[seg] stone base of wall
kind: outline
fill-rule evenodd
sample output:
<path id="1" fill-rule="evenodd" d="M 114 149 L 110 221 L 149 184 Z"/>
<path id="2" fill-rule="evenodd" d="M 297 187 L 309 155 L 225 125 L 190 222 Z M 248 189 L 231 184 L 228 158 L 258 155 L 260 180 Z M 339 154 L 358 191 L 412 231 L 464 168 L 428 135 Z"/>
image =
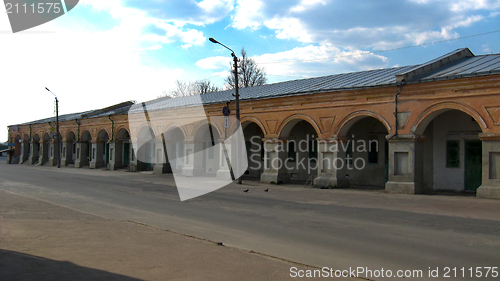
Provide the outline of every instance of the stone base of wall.
<path id="1" fill-rule="evenodd" d="M 224 180 L 229 180 L 231 181 L 232 179 L 231 174 L 229 170 L 218 170 L 217 173 L 217 179 Z"/>
<path id="2" fill-rule="evenodd" d="M 102 161 L 92 161 L 90 164 L 90 168 L 93 169 L 95 169 L 105 167 L 105 163 Z"/>
<path id="3" fill-rule="evenodd" d="M 172 172 L 170 166 L 171 165 L 165 164 L 156 164 L 153 169 L 153 174 L 158 175 L 164 174 L 166 173 L 170 173 Z"/>
<path id="4" fill-rule="evenodd" d="M 495 199 L 500 199 L 500 186 L 481 186 L 477 189 L 476 196 L 476 197 L 480 198 Z"/>
<path id="5" fill-rule="evenodd" d="M 411 182 L 387 182 L 385 186 L 385 190 L 391 193 L 406 194 L 417 194 L 416 190 L 417 190 L 415 183 Z"/>
<path id="6" fill-rule="evenodd" d="M 321 174 L 315 179 L 314 180 L 314 185 L 318 187 L 330 187 L 341 188 L 345 188 L 349 187 L 349 183 L 347 179 L 343 178 L 338 178 L 332 175 L 325 174 Z"/>
<path id="7" fill-rule="evenodd" d="M 290 181 L 290 175 L 287 173 L 268 173 L 264 172 L 261 176 L 261 182 L 266 183 L 276 183 L 274 184 L 289 183 Z"/>

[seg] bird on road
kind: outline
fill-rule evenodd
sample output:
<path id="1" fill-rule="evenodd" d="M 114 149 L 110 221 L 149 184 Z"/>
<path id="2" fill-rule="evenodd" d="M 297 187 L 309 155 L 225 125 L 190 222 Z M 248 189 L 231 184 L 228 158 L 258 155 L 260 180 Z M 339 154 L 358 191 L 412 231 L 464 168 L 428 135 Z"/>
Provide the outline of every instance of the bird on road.
<path id="1" fill-rule="evenodd" d="M 248 192 L 249 190 L 250 189 L 247 189 L 243 190 L 243 192 Z"/>
<path id="2" fill-rule="evenodd" d="M 263 191 L 267 192 L 269 191 L 269 188 L 268 188 Z"/>

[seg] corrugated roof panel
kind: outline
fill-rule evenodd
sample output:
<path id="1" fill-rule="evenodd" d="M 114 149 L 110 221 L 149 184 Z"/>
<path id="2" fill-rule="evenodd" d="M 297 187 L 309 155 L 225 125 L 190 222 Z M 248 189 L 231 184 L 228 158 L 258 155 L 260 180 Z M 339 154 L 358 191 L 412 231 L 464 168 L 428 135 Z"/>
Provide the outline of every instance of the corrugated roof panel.
<path id="1" fill-rule="evenodd" d="M 404 74 L 408 75 L 412 72 L 415 72 L 424 68 L 431 67 L 435 64 L 439 62 L 440 62 L 439 67 L 443 67 L 443 64 L 450 63 L 447 65 L 451 64 L 449 60 L 453 61 L 458 60 L 462 57 L 466 58 L 467 57 L 474 57 L 474 54 L 467 48 L 460 48 L 437 58 L 422 64 L 416 66 L 400 74 Z"/>
<path id="2" fill-rule="evenodd" d="M 407 74 L 413 71 L 421 71 L 423 67 L 435 64 L 433 67 L 437 67 L 436 62 L 449 63 L 419 77 L 407 77 L 411 82 L 426 81 L 438 79 L 451 79 L 466 76 L 481 75 L 487 73 L 500 73 L 500 54 L 493 55 L 475 56 L 467 48 L 459 49 L 433 60 L 420 65 L 416 65 L 348 73 L 296 80 L 240 89 L 240 100 L 246 100 L 270 98 L 289 95 L 319 92 L 344 90 L 370 87 L 395 85 L 397 75 Z M 148 110 L 161 110 L 171 108 L 199 105 L 200 101 L 204 104 L 224 103 L 228 101 L 234 101 L 234 90 L 226 90 L 218 92 L 210 93 L 199 96 L 193 96 L 174 98 L 161 98 L 146 102 Z M 60 116 L 61 121 L 126 113 L 131 106 L 115 108 L 117 106 L 108 108 Z M 55 117 L 52 117 L 24 124 L 29 124 L 49 122 L 55 122 Z M 455 61 L 459 56 L 468 56 Z"/>
<path id="3" fill-rule="evenodd" d="M 489 56 L 479 61 L 479 59 L 476 64 L 472 66 L 471 67 L 468 71 L 468 72 L 472 73 L 476 73 L 489 72 L 496 69 L 496 70 L 500 69 L 500 56 L 495 56 L 497 57 L 491 56 Z"/>
<path id="4" fill-rule="evenodd" d="M 456 75 L 462 75 L 466 73 L 474 73 L 473 69 L 479 66 L 480 65 L 484 65 L 480 68 L 487 67 L 488 67 L 488 59 L 486 60 L 482 57 L 472 57 L 474 58 L 465 59 L 458 61 L 453 65 L 450 66 L 444 70 L 436 73 L 432 76 L 437 77 L 446 77 Z"/>
<path id="5" fill-rule="evenodd" d="M 500 71 L 500 55 L 487 55 L 483 56 L 480 56 L 464 58 L 460 60 L 450 64 L 443 68 L 417 78 L 417 80 L 422 81 L 426 81 L 440 79 L 450 79 L 456 77 L 479 75 L 483 73 L 495 73 Z"/>
<path id="6" fill-rule="evenodd" d="M 340 74 L 333 76 L 330 77 L 329 83 L 322 85 L 322 89 L 338 89 L 340 88 L 347 83 L 352 80 L 352 77 L 350 73 L 345 73 L 347 74 Z"/>
<path id="7" fill-rule="evenodd" d="M 373 80 L 373 85 L 371 86 L 389 85 L 397 83 L 396 82 L 396 76 L 400 73 L 404 72 L 414 67 L 415 66 L 407 66 L 403 67 L 399 67 L 388 70 L 390 71 L 384 75 L 382 75 L 376 79 Z"/>
<path id="8" fill-rule="evenodd" d="M 389 71 L 390 70 L 384 69 L 384 71 L 375 71 L 367 72 L 367 76 L 361 75 L 359 75 L 357 81 L 352 81 L 350 86 L 353 87 L 373 86 L 377 80 L 381 79 L 383 77 L 387 77 L 388 75 L 392 76 Z"/>

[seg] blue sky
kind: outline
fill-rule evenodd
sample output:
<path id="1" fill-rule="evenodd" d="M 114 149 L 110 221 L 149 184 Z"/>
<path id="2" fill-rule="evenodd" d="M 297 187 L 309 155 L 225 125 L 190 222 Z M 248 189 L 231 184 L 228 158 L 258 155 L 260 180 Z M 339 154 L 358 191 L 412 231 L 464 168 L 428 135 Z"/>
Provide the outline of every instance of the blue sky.
<path id="1" fill-rule="evenodd" d="M 0 114 L 0 127 L 53 116 L 53 96 L 43 88 L 48 87 L 59 96 L 62 114 L 104 107 L 128 100 L 146 101 L 152 99 L 173 88 L 176 80 L 208 79 L 221 87 L 227 74 L 231 57 L 229 51 L 207 40 L 211 36 L 239 53 L 242 47 L 267 71 L 269 83 L 325 75 L 422 63 L 459 48 L 468 47 L 476 54 L 500 53 L 500 33 L 457 39 L 500 29 L 500 1 L 478 0 L 386 0 L 382 1 L 296 0 L 263 1 L 257 0 L 189 0 L 177 1 L 155 0 L 81 0 L 79 4 L 67 14 L 48 23 L 23 32 L 12 34 L 7 14 L 1 13 L 0 22 L 2 96 L 5 102 Z M 411 48 L 389 50 L 446 40 L 450 41 Z M 6 130 L 0 130 L 0 142 L 7 139 Z"/>

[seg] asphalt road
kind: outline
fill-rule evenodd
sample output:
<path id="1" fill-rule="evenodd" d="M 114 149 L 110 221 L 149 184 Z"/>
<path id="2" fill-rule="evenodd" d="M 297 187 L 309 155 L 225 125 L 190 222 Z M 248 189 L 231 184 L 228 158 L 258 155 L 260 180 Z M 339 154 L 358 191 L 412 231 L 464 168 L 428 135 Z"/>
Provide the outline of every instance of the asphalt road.
<path id="1" fill-rule="evenodd" d="M 450 280 L 443 275 L 449 267 L 449 277 L 465 274 L 467 278 L 450 278 L 460 280 L 500 280 L 492 277 L 470 278 L 469 271 L 476 271 L 478 267 L 500 267 L 500 200 L 487 200 L 468 197 L 391 195 L 380 192 L 306 189 L 300 186 L 270 186 L 270 192 L 262 191 L 269 186 L 249 182 L 243 186 L 231 185 L 220 190 L 188 201 L 180 202 L 172 177 L 167 175 L 157 176 L 147 174 L 70 168 L 38 167 L 22 165 L 6 165 L 3 161 L 0 165 L 0 189 L 64 206 L 72 209 L 113 219 L 135 221 L 176 232 L 223 243 L 228 246 L 245 249 L 288 260 L 319 267 L 329 267 L 335 270 L 347 270 L 360 267 L 372 270 L 374 275 L 391 270 L 394 276 L 400 270 L 421 270 L 423 278 L 410 278 L 406 280 Z M 429 278 L 429 269 L 439 269 L 439 278 Z M 370 276 L 372 280 L 388 280 L 395 279 Z M 421 202 L 434 202 L 431 209 Z M 249 188 L 251 192 L 243 193 L 244 188 Z M 459 270 L 465 266 L 465 273 Z M 483 276 L 487 271 L 482 268 Z"/>

